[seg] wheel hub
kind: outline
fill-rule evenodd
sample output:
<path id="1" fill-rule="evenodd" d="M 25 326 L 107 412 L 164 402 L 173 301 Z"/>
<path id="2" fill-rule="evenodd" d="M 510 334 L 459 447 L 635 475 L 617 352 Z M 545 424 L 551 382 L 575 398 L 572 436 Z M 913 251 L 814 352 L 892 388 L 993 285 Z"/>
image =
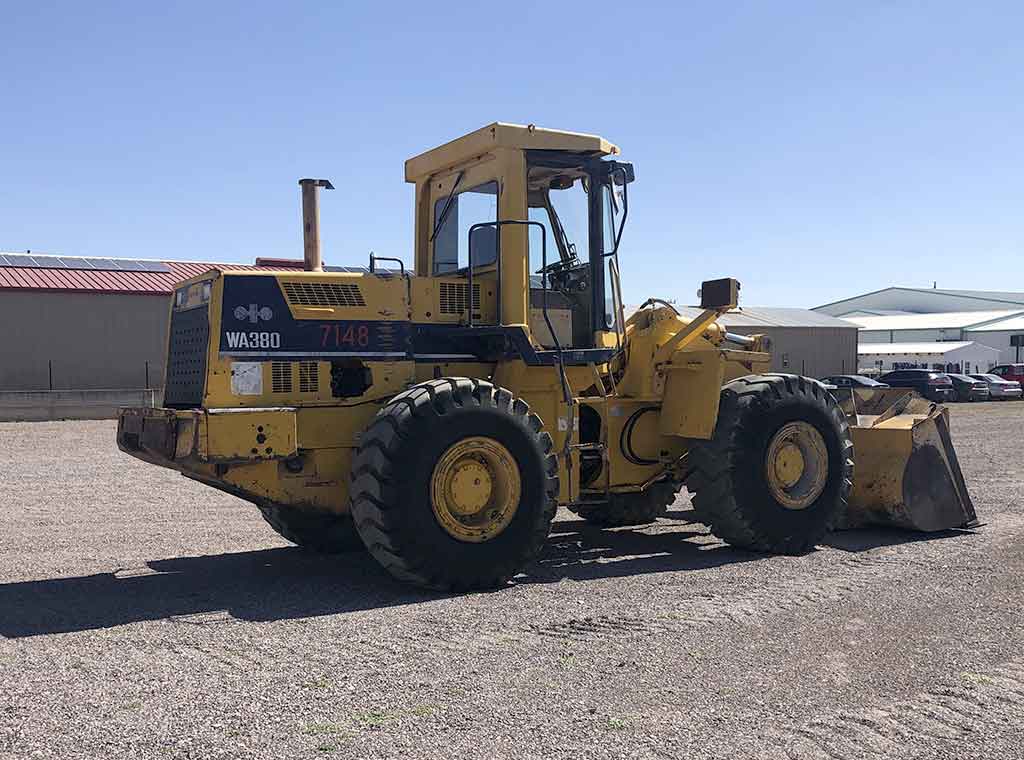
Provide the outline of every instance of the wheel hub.
<path id="1" fill-rule="evenodd" d="M 468 542 L 482 542 L 492 539 L 507 527 L 517 511 L 521 493 L 521 480 L 518 466 L 507 448 L 491 437 L 475 436 L 460 440 L 446 450 L 435 466 L 431 482 L 431 499 L 433 511 L 440 526 L 455 539 Z"/>
<path id="2" fill-rule="evenodd" d="M 777 431 L 770 441 L 766 451 L 765 470 L 767 485 L 772 495 L 782 507 L 793 510 L 806 509 L 814 503 L 824 490 L 827 481 L 829 465 L 828 451 L 821 433 L 808 422 L 798 421 L 786 424 Z"/>
<path id="3" fill-rule="evenodd" d="M 790 488 L 799 481 L 805 467 L 803 456 L 799 447 L 788 440 L 778 451 L 774 464 L 776 476 L 784 488 Z"/>
<path id="4" fill-rule="evenodd" d="M 489 501 L 492 491 L 492 479 L 486 467 L 479 462 L 471 459 L 466 459 L 457 462 L 451 482 L 452 501 L 450 507 L 453 512 L 462 516 L 471 515 L 479 511 Z"/>

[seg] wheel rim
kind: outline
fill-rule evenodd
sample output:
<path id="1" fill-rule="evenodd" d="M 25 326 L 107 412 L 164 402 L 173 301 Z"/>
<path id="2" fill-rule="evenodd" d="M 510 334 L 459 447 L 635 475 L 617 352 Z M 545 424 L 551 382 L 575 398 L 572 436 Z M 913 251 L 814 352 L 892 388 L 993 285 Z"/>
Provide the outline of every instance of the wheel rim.
<path id="1" fill-rule="evenodd" d="M 521 492 L 521 480 L 518 467 L 510 452 L 500 443 L 488 437 L 477 436 L 462 439 L 448 448 L 434 467 L 431 485 L 431 502 L 436 519 L 443 529 L 457 540 L 469 542 L 483 542 L 492 539 L 504 530 L 512 520 L 518 508 Z"/>
<path id="2" fill-rule="evenodd" d="M 828 473 L 828 451 L 821 433 L 812 425 L 806 422 L 800 421 L 786 424 L 775 433 L 768 445 L 765 463 L 766 480 L 771 494 L 780 505 L 790 510 L 801 510 L 810 507 L 824 490 Z"/>

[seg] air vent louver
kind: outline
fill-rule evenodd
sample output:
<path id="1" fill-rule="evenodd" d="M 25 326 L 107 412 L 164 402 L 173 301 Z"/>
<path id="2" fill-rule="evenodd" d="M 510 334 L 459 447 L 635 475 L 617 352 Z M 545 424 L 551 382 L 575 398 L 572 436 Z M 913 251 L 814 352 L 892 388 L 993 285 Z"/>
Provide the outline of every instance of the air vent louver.
<path id="1" fill-rule="evenodd" d="M 290 393 L 292 390 L 292 371 L 291 362 L 271 362 L 272 388 L 272 393 Z"/>
<path id="2" fill-rule="evenodd" d="M 439 312 L 443 314 L 462 314 L 466 312 L 468 307 L 468 284 L 441 282 L 439 286 Z M 473 284 L 473 300 L 472 307 L 475 313 L 480 309 L 480 285 Z"/>
<path id="3" fill-rule="evenodd" d="M 299 363 L 299 390 L 303 393 L 314 393 L 318 391 L 318 362 L 313 361 Z"/>
<path id="4" fill-rule="evenodd" d="M 281 283 L 289 304 L 303 306 L 340 307 L 361 307 L 366 305 L 358 285 L 350 283 L 292 281 L 286 281 Z"/>

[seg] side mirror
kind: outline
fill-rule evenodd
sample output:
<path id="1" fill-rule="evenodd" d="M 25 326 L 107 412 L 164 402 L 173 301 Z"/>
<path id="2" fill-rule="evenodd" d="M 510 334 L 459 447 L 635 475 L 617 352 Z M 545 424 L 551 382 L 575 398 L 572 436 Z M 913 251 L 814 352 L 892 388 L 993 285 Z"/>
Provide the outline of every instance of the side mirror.
<path id="1" fill-rule="evenodd" d="M 601 165 L 614 184 L 617 185 L 629 184 L 635 181 L 635 173 L 633 164 L 629 162 L 613 161 L 602 161 Z"/>

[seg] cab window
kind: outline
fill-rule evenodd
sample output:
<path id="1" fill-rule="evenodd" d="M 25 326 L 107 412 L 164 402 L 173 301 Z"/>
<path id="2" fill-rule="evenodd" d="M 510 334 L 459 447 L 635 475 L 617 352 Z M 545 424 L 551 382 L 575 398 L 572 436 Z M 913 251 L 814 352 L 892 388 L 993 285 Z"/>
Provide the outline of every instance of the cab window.
<path id="1" fill-rule="evenodd" d="M 459 192 L 450 199 L 446 197 L 437 199 L 434 205 L 434 245 L 433 274 L 442 275 L 467 269 L 470 263 L 469 231 L 475 224 L 498 221 L 498 184 L 495 180 Z M 474 268 L 493 264 L 497 261 L 498 239 L 498 227 L 484 227 L 473 231 L 472 247 L 472 263 Z"/>

